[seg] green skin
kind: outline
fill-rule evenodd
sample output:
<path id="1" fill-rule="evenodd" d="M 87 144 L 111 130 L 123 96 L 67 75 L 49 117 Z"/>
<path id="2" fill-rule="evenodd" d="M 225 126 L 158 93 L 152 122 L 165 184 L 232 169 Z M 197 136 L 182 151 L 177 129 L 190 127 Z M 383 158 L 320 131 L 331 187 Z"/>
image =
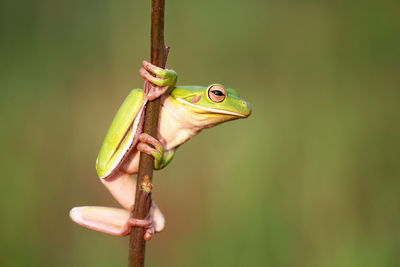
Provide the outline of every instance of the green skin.
<path id="1" fill-rule="evenodd" d="M 177 148 L 183 143 L 189 140 L 203 129 L 211 127 L 223 122 L 235 119 L 248 117 L 251 112 L 250 106 L 244 99 L 240 98 L 234 89 L 225 89 L 221 84 L 212 84 L 208 87 L 196 86 L 176 86 L 177 75 L 174 70 L 162 69 L 144 61 L 139 75 L 154 85 L 148 93 L 141 89 L 133 89 L 120 107 L 105 137 L 96 162 L 96 171 L 102 182 L 123 207 L 127 210 L 131 210 L 134 203 L 134 195 L 136 188 L 136 182 L 130 175 L 138 173 L 139 151 L 154 156 L 154 168 L 158 170 L 163 168 L 171 162 Z M 149 221 L 125 221 L 116 223 L 114 219 L 111 223 L 99 220 L 98 224 L 93 220 L 87 221 L 83 218 L 92 216 L 97 219 L 99 214 L 105 218 L 115 216 L 116 219 L 120 214 L 113 209 L 102 207 L 91 207 L 87 209 L 79 207 L 69 214 L 74 221 L 88 228 L 115 235 L 128 235 L 131 225 L 149 225 Z M 158 128 L 158 134 L 156 138 L 150 136 L 142 132 L 144 108 L 147 102 L 161 96 L 160 116 Z M 153 204 L 150 214 L 153 220 L 152 231 L 160 231 L 164 226 L 164 218 L 158 208 Z M 115 226 L 120 224 L 122 230 L 115 231 Z M 152 234 L 150 229 L 148 239 Z"/>
<path id="2" fill-rule="evenodd" d="M 210 127 L 225 121 L 249 116 L 251 111 L 250 107 L 246 101 L 239 97 L 236 91 L 232 89 L 225 89 L 226 95 L 223 101 L 219 102 L 213 101 L 208 95 L 208 89 L 213 86 L 223 86 L 218 84 L 213 84 L 207 87 L 195 86 L 175 86 L 177 78 L 175 71 L 169 70 L 159 70 L 154 73 L 165 79 L 154 78 L 149 80 L 158 86 L 168 86 L 169 88 L 167 96 L 163 98 L 163 102 L 168 101 L 172 103 L 169 107 L 181 113 L 185 114 L 187 120 L 194 119 L 200 122 L 195 125 L 185 122 L 187 128 L 196 128 L 197 133 L 202 129 Z M 127 156 L 123 153 L 132 153 L 131 150 L 127 150 L 124 146 L 128 139 L 126 137 L 134 134 L 130 129 L 137 118 L 141 108 L 146 102 L 145 92 L 141 89 L 133 89 L 121 106 L 114 119 L 104 140 L 98 156 L 96 167 L 99 178 L 105 178 L 115 171 L 121 163 L 121 158 Z M 188 139 L 181 141 L 176 145 L 165 155 L 163 146 L 156 144 L 150 154 L 155 158 L 154 167 L 157 170 L 161 169 L 168 165 L 173 157 L 175 148 Z M 131 172 L 130 175 L 137 172 Z M 182 109 L 186 111 L 182 113 Z"/>

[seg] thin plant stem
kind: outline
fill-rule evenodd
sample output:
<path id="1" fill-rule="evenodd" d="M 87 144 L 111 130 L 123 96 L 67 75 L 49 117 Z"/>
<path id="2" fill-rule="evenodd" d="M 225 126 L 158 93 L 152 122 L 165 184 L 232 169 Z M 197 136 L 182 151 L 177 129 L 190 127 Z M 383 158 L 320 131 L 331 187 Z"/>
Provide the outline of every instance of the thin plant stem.
<path id="1" fill-rule="evenodd" d="M 149 213 L 152 201 L 151 196 L 152 179 L 154 162 L 154 158 L 144 153 L 140 153 L 139 168 L 137 176 L 137 182 L 135 198 L 135 204 L 133 214 L 133 218 L 144 219 Z M 164 40 L 164 22 L 165 0 L 151 0 L 151 63 L 160 67 L 164 68 L 165 66 L 168 53 L 168 48 L 165 47 Z M 131 230 L 129 252 L 129 267 L 140 267 L 144 266 L 145 250 L 146 241 L 144 240 L 145 228 L 133 226 Z M 153 101 L 148 102 L 145 113 L 144 132 L 149 134 L 154 137 L 157 137 L 157 131 L 160 101 L 159 98 Z M 145 81 L 144 90 L 147 92 L 151 84 Z"/>

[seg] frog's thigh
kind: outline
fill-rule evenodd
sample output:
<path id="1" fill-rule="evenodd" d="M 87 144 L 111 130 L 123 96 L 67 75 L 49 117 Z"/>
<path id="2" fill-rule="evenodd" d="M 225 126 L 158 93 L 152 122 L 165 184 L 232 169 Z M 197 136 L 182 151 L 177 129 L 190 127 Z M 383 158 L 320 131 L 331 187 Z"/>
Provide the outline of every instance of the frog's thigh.
<path id="1" fill-rule="evenodd" d="M 113 196 L 125 209 L 130 210 L 134 204 L 135 200 L 136 184 L 136 180 L 130 175 L 126 173 L 121 173 L 109 178 L 100 179 L 101 181 L 111 193 Z"/>
<path id="2" fill-rule="evenodd" d="M 144 96 L 144 91 L 141 89 L 133 89 L 126 98 L 120 107 L 111 124 L 104 140 L 97 159 L 97 165 L 96 165 L 98 176 L 102 178 L 108 176 L 115 166 L 119 164 L 122 159 L 127 148 L 130 147 L 132 140 L 132 135 L 136 133 L 134 128 L 133 131 L 127 131 L 135 126 L 139 126 L 137 120 L 139 116 L 137 116 L 143 109 L 143 105 L 145 101 Z"/>

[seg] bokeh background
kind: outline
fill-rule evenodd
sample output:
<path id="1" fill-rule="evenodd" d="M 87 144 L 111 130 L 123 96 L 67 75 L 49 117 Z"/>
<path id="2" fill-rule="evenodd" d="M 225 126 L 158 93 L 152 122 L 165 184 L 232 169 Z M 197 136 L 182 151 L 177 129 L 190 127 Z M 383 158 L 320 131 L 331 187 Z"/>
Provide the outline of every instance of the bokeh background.
<path id="1" fill-rule="evenodd" d="M 235 89 L 253 106 L 253 114 L 248 119 L 234 121 L 203 132 L 179 149 L 174 160 L 167 169 L 155 173 L 153 197 L 167 217 L 167 228 L 147 245 L 146 266 L 383 266 L 400 266 L 400 136 L 399 132 L 400 108 L 400 4 L 397 0 L 367 1 L 256 1 L 205 0 L 201 1 L 167 0 L 166 17 L 166 43 L 172 47 L 167 65 L 179 73 L 178 84 L 206 85 L 217 81 Z M 81 228 L 70 221 L 68 214 L 70 207 L 82 205 L 118 206 L 96 177 L 94 165 L 99 147 L 116 110 L 131 88 L 143 86 L 138 74 L 141 60 L 149 58 L 149 1 L 49 0 L 26 1 L 2 0 L 0 6 L 0 115 L 1 121 L 0 266 L 127 266 L 128 238 L 114 237 Z"/>

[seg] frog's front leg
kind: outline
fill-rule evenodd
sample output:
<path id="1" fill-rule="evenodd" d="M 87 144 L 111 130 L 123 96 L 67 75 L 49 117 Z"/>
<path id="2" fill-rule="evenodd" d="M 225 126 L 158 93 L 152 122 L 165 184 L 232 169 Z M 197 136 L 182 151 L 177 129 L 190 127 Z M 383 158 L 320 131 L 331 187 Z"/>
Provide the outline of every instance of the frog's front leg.
<path id="1" fill-rule="evenodd" d="M 152 89 L 148 92 L 146 92 L 149 100 L 151 101 L 157 98 L 165 93 L 170 89 L 171 89 L 175 86 L 177 79 L 177 74 L 174 70 L 166 69 L 161 68 L 150 63 L 146 61 L 143 61 L 142 64 L 143 67 L 140 69 L 139 74 L 142 78 L 148 81 L 154 85 Z"/>
<path id="2" fill-rule="evenodd" d="M 154 157 L 154 168 L 155 170 L 159 170 L 167 166 L 173 158 L 173 157 L 175 153 L 175 149 L 169 150 L 170 151 L 165 151 L 164 146 L 164 144 L 155 138 L 145 133 L 141 133 L 143 134 L 140 134 L 139 139 L 140 143 L 138 143 L 137 148 L 138 151 L 142 152 Z"/>

